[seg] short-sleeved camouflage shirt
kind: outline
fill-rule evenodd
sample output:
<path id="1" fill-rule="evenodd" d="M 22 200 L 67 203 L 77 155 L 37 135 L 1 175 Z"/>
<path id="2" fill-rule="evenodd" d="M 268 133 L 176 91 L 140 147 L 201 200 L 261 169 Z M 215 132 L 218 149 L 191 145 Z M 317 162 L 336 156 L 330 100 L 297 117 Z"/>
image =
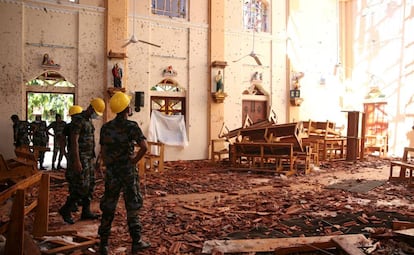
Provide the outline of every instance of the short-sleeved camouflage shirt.
<path id="1" fill-rule="evenodd" d="M 129 160 L 129 156 L 133 154 L 134 150 L 134 145 L 140 143 L 141 141 L 146 139 L 141 129 L 135 121 L 131 121 L 123 118 L 121 116 L 117 116 L 116 118 L 104 124 L 101 129 L 100 134 L 100 143 L 105 149 L 104 156 L 103 160 L 106 165 L 110 165 L 116 163 L 122 165 L 128 164 Z"/>
<path id="2" fill-rule="evenodd" d="M 46 145 L 48 141 L 47 126 L 45 121 L 36 121 L 32 122 L 30 126 L 31 126 L 33 139 L 33 145 Z"/>
<path id="3" fill-rule="evenodd" d="M 13 130 L 15 134 L 16 138 L 15 143 L 16 146 L 29 145 L 30 142 L 29 137 L 29 123 L 26 121 L 19 120 L 18 122 L 13 125 Z"/>
<path id="4" fill-rule="evenodd" d="M 77 133 L 79 136 L 78 142 L 79 148 L 79 152 L 80 156 L 90 157 L 94 157 L 94 147 L 95 149 L 94 133 L 95 129 L 90 118 L 85 115 L 85 111 L 81 113 L 73 116 L 70 129 L 70 137 Z"/>

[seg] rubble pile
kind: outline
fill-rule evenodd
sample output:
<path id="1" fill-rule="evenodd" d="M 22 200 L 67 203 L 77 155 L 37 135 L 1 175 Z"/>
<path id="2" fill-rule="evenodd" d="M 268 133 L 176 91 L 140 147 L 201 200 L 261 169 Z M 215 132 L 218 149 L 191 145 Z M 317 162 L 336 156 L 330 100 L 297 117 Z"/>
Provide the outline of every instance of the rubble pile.
<path id="1" fill-rule="evenodd" d="M 141 179 L 140 187 L 144 197 L 144 206 L 140 212 L 143 228 L 143 238 L 153 246 L 140 254 L 201 254 L 206 241 L 215 240 L 258 239 L 362 234 L 373 242 L 369 247 L 365 247 L 365 254 L 369 249 L 369 254 L 410 254 L 414 248 L 412 239 L 394 234 L 397 224 L 414 222 L 414 193 L 403 184 L 389 183 L 386 179 L 388 161 L 377 159 L 368 161 L 354 162 L 341 161 L 325 163 L 312 171 L 311 175 L 304 175 L 287 177 L 271 173 L 263 173 L 251 170 L 241 171 L 231 168 L 227 163 L 215 164 L 208 161 L 196 161 L 166 162 L 164 173 L 146 173 Z M 121 198 L 114 221 L 110 244 L 112 254 L 127 254 L 131 242 L 126 223 L 126 212 Z M 64 203 L 68 189 L 64 184 L 51 185 L 50 228 L 55 229 L 66 227 L 57 213 L 58 208 Z M 99 199 L 103 193 L 103 180 L 98 178 L 93 208 L 99 208 Z M 99 226 L 99 220 L 80 223 Z M 317 250 L 307 254 L 325 254 Z M 339 251 L 329 250 L 329 254 L 339 254 Z"/>

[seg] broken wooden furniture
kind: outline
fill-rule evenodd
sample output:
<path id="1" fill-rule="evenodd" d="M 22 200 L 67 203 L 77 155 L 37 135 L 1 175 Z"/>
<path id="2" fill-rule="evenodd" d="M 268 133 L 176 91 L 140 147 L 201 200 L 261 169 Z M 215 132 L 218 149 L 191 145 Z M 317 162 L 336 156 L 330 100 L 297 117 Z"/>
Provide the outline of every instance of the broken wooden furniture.
<path id="1" fill-rule="evenodd" d="M 259 122 L 253 123 L 249 116 L 247 115 L 244 123 L 242 127 L 237 129 L 229 130 L 227 126 L 223 123 L 222 127 L 219 133 L 219 138 L 224 138 L 229 141 L 241 141 L 242 137 L 240 136 L 240 132 L 248 128 L 256 128 L 265 127 L 273 125 L 276 125 L 277 120 L 277 116 L 273 110 L 272 109 L 267 119 Z"/>
<path id="2" fill-rule="evenodd" d="M 4 223 L 0 226 L 0 234 L 5 234 L 6 238 L 5 254 L 21 255 L 26 254 L 35 254 L 35 251 L 25 251 L 25 243 L 29 241 L 24 238 L 25 234 L 25 217 L 34 210 L 34 220 L 32 234 L 35 238 L 44 240 L 46 236 L 74 235 L 77 232 L 75 230 L 61 231 L 48 231 L 49 211 L 49 197 L 50 175 L 39 172 L 25 179 L 24 179 L 0 193 L 0 205 L 4 205 L 5 200 L 12 200 L 12 206 L 8 221 Z M 42 250 L 42 254 L 52 254 L 69 252 L 77 250 L 83 250 L 93 246 L 99 241 L 95 239 L 84 237 L 82 242 L 76 242 L 76 241 L 64 243 L 54 243 L 54 248 L 47 250 Z M 35 196 L 34 190 L 37 190 L 37 199 Z"/>
<path id="3" fill-rule="evenodd" d="M 270 252 L 276 254 L 294 254 L 306 252 L 319 251 L 324 251 L 324 249 L 338 249 L 343 250 L 344 254 L 361 255 L 365 254 L 364 249 L 372 246 L 372 241 L 368 239 L 362 234 L 351 234 L 349 235 L 314 236 L 308 237 L 293 237 L 281 238 L 230 240 L 213 240 L 205 241 L 202 250 L 202 254 L 237 254 L 244 253 L 248 254 L 265 253 Z"/>
<path id="4" fill-rule="evenodd" d="M 254 165 L 259 161 L 259 167 L 264 167 L 265 163 L 271 162 L 276 164 L 277 172 L 283 172 L 285 169 L 288 176 L 297 173 L 297 171 L 301 162 L 306 174 L 310 172 L 311 147 L 303 147 L 302 140 L 306 135 L 303 130 L 302 122 L 289 123 L 283 124 L 275 124 L 267 122 L 253 125 L 237 130 L 237 136 L 240 137 L 240 142 L 233 143 L 230 152 L 230 156 L 233 166 L 240 165 L 243 158 L 247 161 L 249 165 Z"/>
<path id="5" fill-rule="evenodd" d="M 315 152 L 315 147 L 317 147 L 318 153 L 318 160 L 344 160 L 346 157 L 346 144 L 347 138 L 340 135 L 340 132 L 336 131 L 336 126 L 334 122 L 326 121 L 317 121 L 309 120 L 303 122 L 304 131 L 307 135 L 307 137 L 303 139 L 305 143 L 311 143 Z M 315 143 L 319 144 L 316 146 L 313 144 Z"/>
<path id="6" fill-rule="evenodd" d="M 231 157 L 232 161 L 232 165 L 236 167 L 241 167 L 247 163 L 247 167 L 258 167 L 263 168 L 267 165 L 271 165 L 275 170 L 275 172 L 285 172 L 289 176 L 297 173 L 294 166 L 296 157 L 294 154 L 293 147 L 294 147 L 292 143 L 285 143 L 277 142 L 273 143 L 261 142 L 237 142 L 232 145 L 232 153 L 235 153 Z"/>
<path id="7" fill-rule="evenodd" d="M 229 142 L 225 139 L 212 139 L 211 142 L 211 158 L 213 162 L 221 161 L 226 158 L 229 158 Z"/>
<path id="8" fill-rule="evenodd" d="M 34 164 L 37 170 L 37 165 L 40 152 L 45 152 L 50 151 L 50 148 L 41 146 L 22 146 L 15 149 L 16 158 L 14 159 L 22 163 L 31 164 Z"/>
<path id="9" fill-rule="evenodd" d="M 143 175 L 147 170 L 155 172 L 157 171 L 159 172 L 163 172 L 164 170 L 164 156 L 165 144 L 160 142 L 156 142 L 148 141 L 148 149 L 146 153 L 142 159 L 138 162 L 139 172 L 140 175 Z"/>
<path id="10" fill-rule="evenodd" d="M 408 186 L 410 187 L 414 187 L 413 173 L 414 169 L 414 161 L 410 160 L 409 157 L 410 153 L 414 153 L 414 148 L 412 147 L 405 147 L 404 150 L 403 156 L 401 160 L 394 160 L 390 161 L 390 170 L 389 181 L 404 182 L 408 182 Z M 394 176 L 393 173 L 394 167 L 398 168 L 400 169 L 399 176 Z"/>
<path id="11" fill-rule="evenodd" d="M 387 136 L 375 135 L 365 135 L 364 142 L 364 149 L 366 154 L 371 154 L 377 152 L 379 157 L 385 157 L 387 153 L 388 141 L 388 140 Z"/>
<path id="12" fill-rule="evenodd" d="M 5 160 L 3 156 L 0 153 L 0 181 L 3 181 L 10 180 L 15 183 L 16 183 L 37 173 L 38 171 L 36 165 L 32 163 L 34 162 L 29 162 L 13 159 Z"/>

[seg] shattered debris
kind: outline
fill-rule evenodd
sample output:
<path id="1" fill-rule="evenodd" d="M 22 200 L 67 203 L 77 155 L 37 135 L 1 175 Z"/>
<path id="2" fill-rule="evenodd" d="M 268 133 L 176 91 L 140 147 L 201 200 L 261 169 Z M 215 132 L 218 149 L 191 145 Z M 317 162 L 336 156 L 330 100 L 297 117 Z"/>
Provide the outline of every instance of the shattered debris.
<path id="1" fill-rule="evenodd" d="M 264 242 L 278 238 L 301 238 L 305 240 L 312 237 L 329 236 L 336 245 L 330 248 L 328 254 L 340 254 L 349 243 L 346 236 L 359 235 L 370 241 L 371 245 L 353 246 L 350 250 L 357 249 L 363 254 L 396 254 L 407 254 L 414 249 L 413 232 L 402 233 L 401 225 L 410 230 L 414 221 L 414 193 L 402 184 L 388 183 L 389 161 L 382 159 L 353 162 L 338 161 L 325 163 L 317 170 L 308 175 L 301 175 L 284 178 L 277 174 L 251 171 L 231 171 L 225 162 L 213 164 L 209 161 L 194 161 L 166 162 L 164 173 L 147 173 L 141 179 L 141 190 L 144 196 L 144 205 L 140 214 L 143 227 L 143 239 L 152 243 L 152 247 L 139 254 L 202 254 L 206 244 L 214 241 L 218 243 L 227 241 L 253 239 Z M 67 188 L 60 178 L 53 178 L 51 183 L 49 229 L 77 229 L 80 234 L 96 238 L 99 221 L 79 221 L 80 212 L 74 213 L 75 224 L 70 226 L 64 224 L 57 211 L 66 199 Z M 126 222 L 126 213 L 123 201 L 120 200 L 114 221 L 110 241 L 111 254 L 128 254 L 131 243 Z M 98 179 L 92 210 L 99 211 L 99 199 L 103 193 L 103 180 Z M 253 242 L 248 250 L 240 250 L 232 254 L 257 254 Z M 355 186 L 376 181 L 376 185 L 365 188 L 351 189 Z M 305 249 L 300 254 L 325 254 L 321 251 Z M 338 184 L 347 180 L 353 180 L 346 183 L 347 188 L 341 187 L 327 187 L 333 184 Z M 211 249 L 208 254 L 224 254 L 217 247 Z M 52 174 L 64 176 L 64 172 L 56 171 Z"/>

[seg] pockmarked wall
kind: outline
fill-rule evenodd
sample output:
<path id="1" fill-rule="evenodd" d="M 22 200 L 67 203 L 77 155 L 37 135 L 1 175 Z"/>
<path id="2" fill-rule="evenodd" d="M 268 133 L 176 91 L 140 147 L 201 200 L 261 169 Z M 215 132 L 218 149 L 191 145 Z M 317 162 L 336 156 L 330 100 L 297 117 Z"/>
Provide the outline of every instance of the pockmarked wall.
<path id="1" fill-rule="evenodd" d="M 225 106 L 224 119 L 225 124 L 230 130 L 242 127 L 243 112 L 242 105 L 243 100 L 247 98 L 254 98 L 254 95 L 246 96 L 243 92 L 249 89 L 252 85 L 252 77 L 256 72 L 262 75 L 262 79 L 261 86 L 267 95 L 265 96 L 269 106 L 277 115 L 278 123 L 285 123 L 288 121 L 287 102 L 287 98 L 289 86 L 286 82 L 286 71 L 287 67 L 286 48 L 286 1 L 277 1 L 270 5 L 269 30 L 268 32 L 256 31 L 254 34 L 250 31 L 245 30 L 243 26 L 243 1 L 226 1 L 225 39 L 225 60 L 228 64 L 225 70 L 224 81 L 224 85 L 225 91 L 228 95 L 224 102 Z M 239 59 L 253 51 L 257 54 L 262 64 L 261 66 L 257 64 L 253 58 L 248 56 L 240 60 Z"/>
<path id="2" fill-rule="evenodd" d="M 175 146 L 165 145 L 165 160 L 169 161 L 176 160 L 195 160 L 208 158 L 207 119 L 207 91 L 209 84 L 207 80 L 208 65 L 207 61 L 208 45 L 208 1 L 200 1 L 195 5 L 189 5 L 187 18 L 172 18 L 165 16 L 154 15 L 151 11 L 151 6 L 143 1 L 138 1 L 136 10 L 135 23 L 135 34 L 139 39 L 162 46 L 158 48 L 140 42 L 128 45 L 126 49 L 128 58 L 125 68 L 127 75 L 126 83 L 127 93 L 132 95 L 136 91 L 144 92 L 144 107 L 141 107 L 139 112 L 135 112 L 130 119 L 137 121 L 147 137 L 151 118 L 150 105 L 151 96 L 161 94 L 150 89 L 163 80 L 163 70 L 170 66 L 176 71 L 177 75 L 172 78 L 185 90 L 186 104 L 186 114 L 185 118 L 188 141 L 188 146 Z M 128 22 L 128 34 L 132 36 L 134 18 L 133 13 L 129 11 Z M 114 65 L 113 60 L 108 66 Z"/>
<path id="3" fill-rule="evenodd" d="M 105 58 L 104 43 L 104 16 L 103 1 L 95 2 L 91 1 L 92 5 L 88 5 L 38 1 L 0 1 L 0 17 L 2 24 L 8 24 L 0 29 L 1 39 L 0 63 L 3 69 L 0 75 L 0 106 L 0 136 L 4 141 L 0 146 L 0 152 L 6 158 L 14 157 L 12 123 L 9 118 L 13 114 L 18 114 L 21 119 L 26 119 L 26 83 L 48 69 L 42 66 L 43 55 L 47 53 L 54 63 L 60 65 L 59 73 L 75 86 L 75 102 L 85 108 L 89 105 L 89 101 L 95 97 L 104 97 L 104 62 Z M 98 120 L 94 122 L 97 129 L 95 136 L 99 135 L 99 128 L 102 124 L 102 120 Z"/>

